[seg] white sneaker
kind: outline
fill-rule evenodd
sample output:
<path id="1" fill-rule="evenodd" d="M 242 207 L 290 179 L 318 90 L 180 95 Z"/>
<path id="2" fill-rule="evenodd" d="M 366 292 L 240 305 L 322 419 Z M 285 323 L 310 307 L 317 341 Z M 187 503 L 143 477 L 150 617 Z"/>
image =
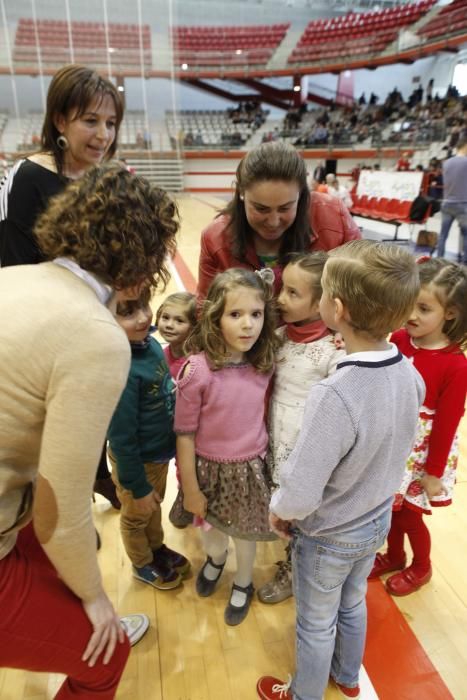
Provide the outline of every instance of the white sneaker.
<path id="1" fill-rule="evenodd" d="M 129 639 L 131 648 L 138 643 L 148 630 L 150 622 L 148 616 L 144 614 L 131 614 L 120 618 L 121 625 Z"/>

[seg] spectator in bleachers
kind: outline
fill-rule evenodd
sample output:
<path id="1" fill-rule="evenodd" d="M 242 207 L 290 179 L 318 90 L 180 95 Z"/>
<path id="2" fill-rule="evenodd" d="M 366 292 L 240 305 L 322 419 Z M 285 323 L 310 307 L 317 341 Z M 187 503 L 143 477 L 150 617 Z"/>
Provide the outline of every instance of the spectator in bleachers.
<path id="1" fill-rule="evenodd" d="M 427 84 L 426 93 L 426 99 L 427 103 L 432 101 L 432 96 L 434 83 L 434 79 L 432 77 Z"/>
<path id="2" fill-rule="evenodd" d="M 307 144 L 314 145 L 323 145 L 327 143 L 328 139 L 328 130 L 323 123 L 318 123 L 310 134 L 307 139 Z"/>
<path id="3" fill-rule="evenodd" d="M 240 161 L 236 174 L 235 194 L 231 201 L 202 233 L 198 283 L 198 297 L 204 299 L 211 282 L 217 273 L 232 267 L 255 269 L 270 267 L 274 270 L 276 281 L 276 292 L 280 289 L 281 272 L 288 255 L 293 252 L 303 252 L 311 250 L 329 250 L 340 245 L 348 240 L 360 238 L 360 232 L 344 205 L 336 198 L 315 192 L 310 193 L 307 184 L 307 173 L 304 161 L 293 147 L 280 141 L 260 145 L 253 149 Z"/>
<path id="4" fill-rule="evenodd" d="M 407 151 L 402 153 L 398 160 L 396 164 L 396 171 L 406 171 L 410 170 L 411 165 L 409 159 L 410 155 Z"/>
<path id="5" fill-rule="evenodd" d="M 185 136 L 184 139 L 184 146 L 187 147 L 192 147 L 194 144 L 194 139 L 193 135 L 191 131 L 188 131 Z"/>

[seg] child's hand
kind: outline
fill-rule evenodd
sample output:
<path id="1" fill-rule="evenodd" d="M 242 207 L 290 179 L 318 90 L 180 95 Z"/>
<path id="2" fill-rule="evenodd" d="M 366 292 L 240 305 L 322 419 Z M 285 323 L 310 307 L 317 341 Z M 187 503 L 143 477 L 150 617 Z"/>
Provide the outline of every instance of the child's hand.
<path id="1" fill-rule="evenodd" d="M 345 351 L 345 342 L 343 337 L 341 333 L 340 332 L 336 332 L 333 336 L 333 341 L 336 349 L 344 349 Z"/>
<path id="2" fill-rule="evenodd" d="M 423 488 L 427 495 L 428 499 L 432 499 L 434 497 L 443 495 L 447 492 L 441 481 L 438 477 L 426 474 L 420 480 L 420 484 L 422 488 Z"/>
<path id="3" fill-rule="evenodd" d="M 286 521 L 281 519 L 275 514 L 271 511 L 269 514 L 269 521 L 270 529 L 282 539 L 290 540 L 291 536 L 290 529 L 291 525 L 290 521 Z"/>
<path id="4" fill-rule="evenodd" d="M 142 498 L 134 498 L 134 504 L 137 511 L 143 515 L 149 515 L 155 510 L 162 500 L 160 496 L 156 490 L 154 490 Z"/>
<path id="5" fill-rule="evenodd" d="M 183 504 L 185 509 L 186 510 L 201 518 L 205 517 L 207 509 L 207 500 L 201 490 L 190 492 L 184 492 L 184 500 Z"/>

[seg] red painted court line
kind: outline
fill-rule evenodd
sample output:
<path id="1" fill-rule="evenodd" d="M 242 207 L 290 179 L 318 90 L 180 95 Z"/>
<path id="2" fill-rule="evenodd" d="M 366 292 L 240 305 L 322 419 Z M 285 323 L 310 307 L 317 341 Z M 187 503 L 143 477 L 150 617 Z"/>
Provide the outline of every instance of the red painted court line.
<path id="1" fill-rule="evenodd" d="M 455 700 L 393 600 L 380 581 L 369 581 L 367 597 L 368 611 L 368 629 L 364 665 L 377 694 L 381 700 L 392 700 L 396 698 L 403 700 Z"/>
<path id="2" fill-rule="evenodd" d="M 188 267 L 181 256 L 177 250 L 174 259 L 174 264 L 187 292 L 196 293 L 197 284 L 196 280 Z"/>

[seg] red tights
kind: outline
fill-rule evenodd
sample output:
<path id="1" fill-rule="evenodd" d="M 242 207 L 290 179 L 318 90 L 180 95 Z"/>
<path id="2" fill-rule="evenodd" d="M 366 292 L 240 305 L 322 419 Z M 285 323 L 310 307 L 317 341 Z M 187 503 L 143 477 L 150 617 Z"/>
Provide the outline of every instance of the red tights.
<path id="1" fill-rule="evenodd" d="M 422 513 L 403 506 L 401 510 L 393 512 L 391 526 L 388 536 L 388 555 L 391 561 L 399 562 L 404 559 L 404 536 L 407 534 L 413 553 L 413 559 L 411 567 L 419 576 L 425 575 L 430 569 L 431 564 L 430 560 L 431 540 L 428 528 L 423 520 L 423 515 Z"/>

